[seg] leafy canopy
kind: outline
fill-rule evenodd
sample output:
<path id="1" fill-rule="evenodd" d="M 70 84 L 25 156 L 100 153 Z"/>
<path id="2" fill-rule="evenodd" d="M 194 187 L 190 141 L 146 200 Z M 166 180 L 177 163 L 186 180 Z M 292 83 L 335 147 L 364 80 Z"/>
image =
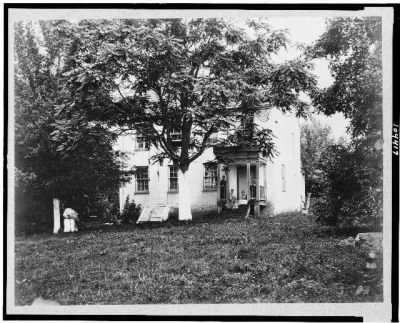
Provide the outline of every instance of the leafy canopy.
<path id="1" fill-rule="evenodd" d="M 102 194 L 106 195 L 119 186 L 120 182 L 126 180 L 119 161 L 120 154 L 112 149 L 116 136 L 105 129 L 99 129 L 89 123 L 84 114 L 74 111 L 74 119 L 59 113 L 56 108 L 58 102 L 61 77 L 72 41 L 72 25 L 64 21 L 55 21 L 51 22 L 25 23 L 17 22 L 15 28 L 15 145 L 16 194 L 19 201 L 24 200 L 21 207 L 21 216 L 30 217 L 36 208 L 41 217 L 50 211 L 52 198 L 57 197 L 68 201 L 92 203 Z M 71 141 L 73 150 L 67 155 L 63 149 Z M 72 123 L 72 119 L 80 122 Z"/>
<path id="2" fill-rule="evenodd" d="M 351 130 L 353 137 L 373 136 L 376 140 L 381 134 L 382 126 L 382 18 L 376 17 L 352 18 L 348 17 L 344 18 L 340 17 L 328 20 L 326 31 L 314 45 L 310 52 L 313 57 L 324 57 L 328 59 L 334 81 L 332 85 L 326 89 L 320 91 L 313 96 L 313 104 L 321 111 L 329 115 L 340 111 L 351 121 Z"/>
<path id="3" fill-rule="evenodd" d="M 377 229 L 382 220 L 383 157 L 382 152 L 382 115 L 383 111 L 382 96 L 382 19 L 377 17 L 349 18 L 338 17 L 328 20 L 326 31 L 308 52 L 311 57 L 323 57 L 328 59 L 334 82 L 330 87 L 313 93 L 313 103 L 319 111 L 329 115 L 338 112 L 343 112 L 350 122 L 351 143 L 347 145 L 335 145 L 326 150 L 320 160 L 320 167 L 322 171 L 321 182 L 324 198 L 317 206 L 321 210 L 320 216 L 329 222 L 336 224 L 357 223 L 373 226 Z"/>
<path id="4" fill-rule="evenodd" d="M 300 97 L 301 92 L 312 92 L 316 83 L 314 77 L 310 72 L 311 65 L 306 60 L 295 60 L 275 65 L 270 56 L 286 46 L 287 38 L 283 31 L 273 30 L 263 21 L 245 21 L 242 27 L 235 26 L 223 19 L 197 19 L 191 20 L 171 19 L 151 20 L 83 21 L 76 27 L 71 57 L 64 72 L 63 96 L 59 106 L 59 113 L 72 114 L 78 111 L 97 124 L 112 127 L 120 132 L 136 130 L 145 134 L 153 145 L 159 148 L 159 153 L 152 158 L 170 158 L 184 173 L 191 163 L 203 153 L 205 149 L 212 146 L 211 136 L 218 133 L 224 133 L 217 144 L 242 145 L 245 140 L 269 155 L 273 152 L 272 133 L 267 129 L 259 129 L 252 123 L 250 139 L 247 132 L 237 135 L 241 125 L 258 111 L 272 106 L 301 115 L 305 113 L 307 105 Z M 174 144 L 170 134 L 177 129 L 183 132 L 180 145 Z"/>

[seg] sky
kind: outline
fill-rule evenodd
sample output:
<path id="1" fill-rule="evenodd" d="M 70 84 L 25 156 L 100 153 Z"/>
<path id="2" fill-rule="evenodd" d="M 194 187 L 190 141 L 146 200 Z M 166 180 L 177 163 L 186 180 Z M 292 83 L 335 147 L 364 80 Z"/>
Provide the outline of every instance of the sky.
<path id="1" fill-rule="evenodd" d="M 287 59 L 292 59 L 296 57 L 300 54 L 300 51 L 295 48 L 296 43 L 309 45 L 318 39 L 325 29 L 325 18 L 321 17 L 296 17 L 296 19 L 284 17 L 270 17 L 268 20 L 271 25 L 276 29 L 288 29 L 289 37 L 292 42 L 291 46 L 286 51 L 282 50 L 280 54 L 282 60 Z M 315 68 L 318 73 L 317 75 L 319 86 L 324 87 L 329 86 L 333 80 L 329 72 L 328 65 L 325 60 L 320 59 L 315 61 Z"/>
<path id="2" fill-rule="evenodd" d="M 274 29 L 287 29 L 289 38 L 293 42 L 286 50 L 282 50 L 275 59 L 278 62 L 282 62 L 288 59 L 292 59 L 296 57 L 300 54 L 300 51 L 296 49 L 296 43 L 303 43 L 309 45 L 316 41 L 320 35 L 325 31 L 325 17 L 309 17 L 270 17 L 268 21 Z M 341 136 L 346 137 L 346 128 L 349 124 L 342 114 L 337 113 L 335 115 L 328 117 L 324 115 L 315 115 L 315 118 L 325 124 L 329 124 L 331 126 L 333 135 L 337 141 Z M 328 62 L 323 59 L 314 60 L 314 73 L 317 77 L 319 87 L 324 88 L 332 84 L 333 80 L 329 70 Z"/>

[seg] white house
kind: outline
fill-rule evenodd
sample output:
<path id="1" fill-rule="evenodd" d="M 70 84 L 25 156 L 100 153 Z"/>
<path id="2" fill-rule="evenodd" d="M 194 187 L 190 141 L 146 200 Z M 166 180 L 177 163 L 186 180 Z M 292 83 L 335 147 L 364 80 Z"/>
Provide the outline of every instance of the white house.
<path id="1" fill-rule="evenodd" d="M 296 211 L 301 209 L 305 194 L 304 178 L 301 169 L 300 146 L 300 129 L 298 120 L 295 116 L 283 113 L 276 109 L 271 109 L 256 116 L 256 123 L 263 127 L 267 127 L 273 130 L 275 144 L 278 154 L 271 160 L 264 158 L 261 152 L 251 148 L 247 149 L 223 148 L 209 148 L 197 159 L 190 166 L 187 172 L 191 185 L 191 195 L 192 211 L 221 210 L 221 206 L 232 196 L 236 199 L 238 204 L 246 204 L 251 200 L 255 203 L 255 214 L 261 214 L 267 204 L 274 214 L 287 211 Z M 177 169 L 167 160 L 155 163 L 150 160 L 155 148 L 149 146 L 144 137 L 138 135 L 120 137 L 119 148 L 129 154 L 129 165 L 140 169 L 139 173 L 133 177 L 131 182 L 120 189 L 120 204 L 122 208 L 127 197 L 148 210 L 162 206 L 178 207 L 178 194 L 179 189 Z M 211 163 L 218 154 L 223 154 L 233 160 L 228 169 L 221 164 Z"/>

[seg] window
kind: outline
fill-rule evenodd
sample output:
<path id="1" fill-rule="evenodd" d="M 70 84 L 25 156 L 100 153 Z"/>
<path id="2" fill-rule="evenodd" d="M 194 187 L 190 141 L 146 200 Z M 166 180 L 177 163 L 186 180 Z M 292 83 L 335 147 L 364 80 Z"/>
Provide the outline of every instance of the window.
<path id="1" fill-rule="evenodd" d="M 217 164 L 205 164 L 204 167 L 204 189 L 207 190 L 215 190 L 217 186 Z"/>
<path id="2" fill-rule="evenodd" d="M 171 141 L 174 142 L 181 142 L 182 140 L 182 131 L 175 128 L 172 128 L 171 133 L 170 131 Z"/>
<path id="3" fill-rule="evenodd" d="M 136 150 L 148 150 L 149 148 L 149 142 L 145 136 L 141 134 L 137 134 L 136 139 Z"/>
<path id="4" fill-rule="evenodd" d="M 136 176 L 136 192 L 148 192 L 149 190 L 149 177 L 148 168 L 147 166 L 145 167 L 137 167 Z"/>
<path id="5" fill-rule="evenodd" d="M 285 192 L 286 190 L 286 185 L 285 170 L 285 166 L 283 163 L 281 166 L 281 170 L 282 186 L 282 192 Z"/>
<path id="6" fill-rule="evenodd" d="M 169 190 L 172 191 L 178 191 L 178 172 L 176 167 L 174 166 L 169 166 Z"/>

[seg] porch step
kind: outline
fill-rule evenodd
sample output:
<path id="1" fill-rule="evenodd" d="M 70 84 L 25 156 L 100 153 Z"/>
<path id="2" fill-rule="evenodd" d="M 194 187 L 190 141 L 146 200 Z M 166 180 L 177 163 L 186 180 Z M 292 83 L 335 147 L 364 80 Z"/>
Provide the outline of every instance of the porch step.
<path id="1" fill-rule="evenodd" d="M 153 222 L 161 222 L 167 220 L 169 212 L 169 206 L 144 206 L 144 207 L 136 223 Z"/>
<path id="2" fill-rule="evenodd" d="M 238 209 L 229 209 L 225 208 L 222 210 L 222 214 L 234 214 L 240 217 L 243 216 L 243 217 L 247 215 L 248 207 L 247 203 L 245 206 L 244 204 L 238 206 Z M 261 211 L 266 205 L 266 201 L 264 200 L 260 200 L 259 204 L 261 207 Z"/>

